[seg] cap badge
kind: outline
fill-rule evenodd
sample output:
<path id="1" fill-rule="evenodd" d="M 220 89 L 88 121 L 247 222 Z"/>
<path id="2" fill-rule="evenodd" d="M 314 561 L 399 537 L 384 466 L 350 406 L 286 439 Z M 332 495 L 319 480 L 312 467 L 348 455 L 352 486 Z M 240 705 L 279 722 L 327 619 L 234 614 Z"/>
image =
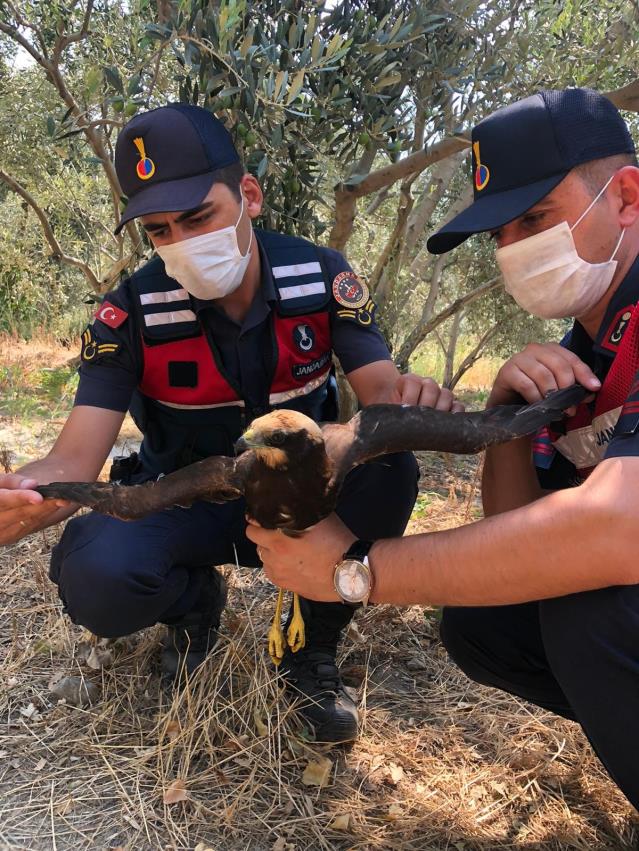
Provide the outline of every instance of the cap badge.
<path id="1" fill-rule="evenodd" d="M 479 141 L 473 142 L 473 149 L 475 157 L 476 166 L 475 171 L 475 186 L 478 191 L 484 190 L 490 179 L 490 172 L 487 166 L 481 163 L 480 152 L 480 146 Z"/>
<path id="2" fill-rule="evenodd" d="M 132 139 L 135 145 L 141 158 L 138 162 L 136 168 L 136 173 L 141 180 L 148 180 L 155 174 L 155 163 L 150 158 L 146 156 L 143 138 L 140 137 Z"/>

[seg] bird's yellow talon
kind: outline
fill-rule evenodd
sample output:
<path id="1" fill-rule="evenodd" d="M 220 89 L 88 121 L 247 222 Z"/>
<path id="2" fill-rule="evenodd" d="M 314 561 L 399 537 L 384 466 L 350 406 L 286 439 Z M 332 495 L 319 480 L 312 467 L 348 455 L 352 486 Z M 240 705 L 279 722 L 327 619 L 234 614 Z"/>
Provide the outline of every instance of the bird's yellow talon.
<path id="1" fill-rule="evenodd" d="M 279 589 L 275 612 L 272 623 L 268 632 L 268 651 L 271 659 L 275 666 L 279 666 L 283 658 L 285 650 L 285 638 L 281 623 L 283 600 L 283 589 Z"/>
<path id="2" fill-rule="evenodd" d="M 293 615 L 287 631 L 287 643 L 292 652 L 295 653 L 304 648 L 305 644 L 305 626 L 300 606 L 298 594 L 293 594 Z"/>

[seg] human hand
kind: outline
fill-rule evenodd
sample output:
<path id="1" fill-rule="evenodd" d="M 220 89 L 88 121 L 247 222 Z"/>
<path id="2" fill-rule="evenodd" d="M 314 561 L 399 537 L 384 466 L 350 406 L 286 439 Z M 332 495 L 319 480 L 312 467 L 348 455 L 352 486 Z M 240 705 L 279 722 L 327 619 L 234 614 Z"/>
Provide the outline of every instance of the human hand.
<path id="1" fill-rule="evenodd" d="M 276 585 L 296 593 L 306 598 L 318 601 L 331 602 L 340 600 L 333 583 L 334 568 L 357 537 L 333 514 L 297 537 L 291 537 L 278 530 L 266 530 L 250 519 L 246 534 L 258 547 L 258 555 L 264 566 L 266 575 Z"/>
<path id="2" fill-rule="evenodd" d="M 18 473 L 0 475 L 0 545 L 12 544 L 34 531 L 47 525 L 59 509 L 67 505 L 65 501 L 53 500 L 45 500 L 39 493 L 34 490 L 38 483 L 36 479 L 26 477 Z"/>
<path id="3" fill-rule="evenodd" d="M 556 343 L 537 344 L 533 343 L 526 346 L 524 350 L 510 358 L 499 370 L 487 403 L 487 407 L 518 402 L 522 396 L 526 402 L 530 403 L 541 400 L 550 392 L 578 383 L 595 393 L 600 389 L 601 383 L 589 367 L 572 352 Z M 573 405 L 567 412 L 571 416 L 577 410 Z"/>
<path id="4" fill-rule="evenodd" d="M 461 412 L 466 408 L 460 401 L 456 400 L 452 392 L 448 388 L 442 387 L 433 379 L 429 377 L 422 377 L 413 373 L 407 373 L 400 376 L 395 389 L 399 395 L 401 404 L 430 407 L 442 411 Z"/>

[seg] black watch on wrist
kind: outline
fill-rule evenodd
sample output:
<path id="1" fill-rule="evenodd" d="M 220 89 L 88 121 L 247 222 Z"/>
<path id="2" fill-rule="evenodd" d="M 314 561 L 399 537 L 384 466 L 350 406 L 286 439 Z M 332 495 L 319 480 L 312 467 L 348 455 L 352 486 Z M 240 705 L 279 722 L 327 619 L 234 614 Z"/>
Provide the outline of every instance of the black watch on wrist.
<path id="1" fill-rule="evenodd" d="M 356 540 L 334 568 L 334 587 L 342 602 L 354 608 L 366 606 L 373 588 L 374 577 L 367 557 L 374 542 L 368 541 Z"/>

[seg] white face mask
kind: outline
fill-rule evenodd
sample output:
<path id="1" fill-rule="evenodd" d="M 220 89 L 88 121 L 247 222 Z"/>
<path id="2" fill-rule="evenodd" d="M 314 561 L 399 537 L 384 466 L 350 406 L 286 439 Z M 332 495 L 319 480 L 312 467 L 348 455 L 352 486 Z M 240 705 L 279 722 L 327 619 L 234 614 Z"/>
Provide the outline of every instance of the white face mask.
<path id="1" fill-rule="evenodd" d="M 582 316 L 595 306 L 608 289 L 618 263 L 614 260 L 625 232 L 624 228 L 609 262 L 591 264 L 578 255 L 572 233 L 605 191 L 612 179 L 614 174 L 571 228 L 566 221 L 532 236 L 497 250 L 496 258 L 504 279 L 505 287 L 519 305 L 531 314 L 548 319 L 576 317 Z"/>
<path id="2" fill-rule="evenodd" d="M 252 227 L 249 246 L 245 255 L 240 252 L 237 239 L 237 227 L 242 217 L 244 208 L 244 199 L 242 195 L 242 203 L 239 217 L 236 225 L 156 248 L 158 254 L 164 262 L 167 274 L 176 280 L 192 295 L 202 299 L 216 299 L 221 298 L 235 291 L 241 283 L 249 263 L 253 234 Z"/>

